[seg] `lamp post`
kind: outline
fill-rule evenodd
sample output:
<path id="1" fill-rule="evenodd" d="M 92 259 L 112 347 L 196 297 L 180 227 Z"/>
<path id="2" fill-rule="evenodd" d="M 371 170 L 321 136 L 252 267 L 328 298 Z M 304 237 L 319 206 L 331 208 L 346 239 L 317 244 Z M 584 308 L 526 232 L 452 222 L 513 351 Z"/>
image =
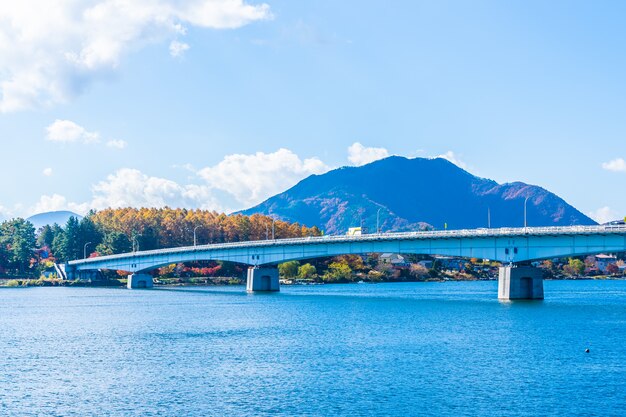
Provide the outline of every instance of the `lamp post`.
<path id="1" fill-rule="evenodd" d="M 196 234 L 196 230 L 202 226 L 199 225 L 197 226 L 195 226 L 193 230 L 193 244 L 195 247 L 197 243 Z"/>
<path id="2" fill-rule="evenodd" d="M 273 215 L 272 218 L 272 240 L 275 240 L 275 219 Z"/>
<path id="3" fill-rule="evenodd" d="M 491 222 L 490 207 L 488 207 L 488 228 L 492 227 L 491 226 Z"/>
<path id="4" fill-rule="evenodd" d="M 138 252 L 139 250 L 139 243 L 137 238 L 143 235 L 141 234 L 133 234 L 132 238 L 133 248 L 133 252 Z"/>
<path id="5" fill-rule="evenodd" d="M 88 245 L 92 243 L 93 242 L 87 242 L 86 244 L 85 242 L 84 249 L 84 259 L 86 259 L 86 250 Z"/>
<path id="6" fill-rule="evenodd" d="M 530 197 L 526 197 L 524 203 L 524 228 L 528 227 L 527 226 L 527 202 L 529 198 Z"/>
<path id="7" fill-rule="evenodd" d="M 380 207 L 377 211 L 376 224 L 376 233 L 378 234 L 380 233 L 379 222 L 379 216 L 381 208 Z"/>

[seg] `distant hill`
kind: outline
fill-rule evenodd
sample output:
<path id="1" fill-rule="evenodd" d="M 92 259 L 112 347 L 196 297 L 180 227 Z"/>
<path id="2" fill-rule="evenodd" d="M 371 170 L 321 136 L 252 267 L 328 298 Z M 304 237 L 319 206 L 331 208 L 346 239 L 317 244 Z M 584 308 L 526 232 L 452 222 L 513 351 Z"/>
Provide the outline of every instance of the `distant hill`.
<path id="1" fill-rule="evenodd" d="M 444 159 L 408 158 L 393 156 L 364 166 L 340 168 L 321 175 L 312 175 L 288 190 L 242 212 L 246 214 L 260 213 L 267 215 L 275 215 L 284 220 L 322 228 L 327 234 L 344 234 L 348 228 L 363 225 L 373 232 L 376 228 L 376 220 L 378 209 L 381 229 L 387 231 L 417 230 L 431 225 L 437 229 L 443 229 L 445 224 L 451 229 L 488 227 L 488 212 L 490 212 L 491 227 L 514 227 L 523 226 L 525 197 L 529 197 L 527 219 L 530 226 L 595 225 L 594 221 L 554 194 L 538 186 L 518 182 L 503 184 L 475 176 Z"/>
<path id="2" fill-rule="evenodd" d="M 80 220 L 83 217 L 79 215 L 70 211 L 54 211 L 52 212 L 47 212 L 34 215 L 26 219 L 34 225 L 36 230 L 46 225 L 52 225 L 55 223 L 61 226 L 65 225 L 70 217 L 75 217 Z"/>

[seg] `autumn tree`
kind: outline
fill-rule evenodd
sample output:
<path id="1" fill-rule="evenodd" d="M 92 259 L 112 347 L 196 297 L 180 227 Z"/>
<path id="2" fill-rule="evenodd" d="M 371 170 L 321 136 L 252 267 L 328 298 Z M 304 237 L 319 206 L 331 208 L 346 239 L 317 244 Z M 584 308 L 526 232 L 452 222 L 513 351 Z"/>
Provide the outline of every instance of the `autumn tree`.
<path id="1" fill-rule="evenodd" d="M 567 265 L 563 265 L 563 271 L 566 275 L 573 276 L 579 276 L 583 274 L 585 269 L 584 263 L 580 259 L 570 258 Z"/>

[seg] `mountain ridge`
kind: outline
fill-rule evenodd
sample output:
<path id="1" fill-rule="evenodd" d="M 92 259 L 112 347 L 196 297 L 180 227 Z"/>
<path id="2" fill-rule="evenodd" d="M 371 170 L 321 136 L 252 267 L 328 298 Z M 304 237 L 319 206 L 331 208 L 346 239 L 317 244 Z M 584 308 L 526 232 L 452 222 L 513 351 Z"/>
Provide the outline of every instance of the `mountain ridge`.
<path id="1" fill-rule="evenodd" d="M 439 229 L 447 227 L 453 229 L 485 227 L 515 227 L 524 225 L 524 201 L 528 196 L 527 217 L 529 226 L 558 226 L 575 224 L 592 225 L 594 221 L 545 188 L 520 182 L 499 184 L 494 180 L 478 177 L 442 158 L 409 158 L 393 156 L 358 167 L 342 167 L 323 174 L 311 175 L 289 189 L 266 200 L 258 205 L 240 212 L 244 214 L 258 213 L 277 216 L 284 220 L 320 227 L 328 233 L 335 234 L 345 233 L 348 228 L 362 225 L 374 232 L 379 214 L 379 225 L 386 231 L 416 230 L 433 227 Z"/>

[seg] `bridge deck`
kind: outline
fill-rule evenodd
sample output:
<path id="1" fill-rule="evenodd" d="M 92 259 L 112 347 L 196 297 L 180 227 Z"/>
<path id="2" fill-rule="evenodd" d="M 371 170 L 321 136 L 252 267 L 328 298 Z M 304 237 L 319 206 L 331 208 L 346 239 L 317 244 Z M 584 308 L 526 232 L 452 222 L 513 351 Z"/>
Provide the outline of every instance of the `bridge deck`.
<path id="1" fill-rule="evenodd" d="M 354 236 L 340 235 L 226 243 L 170 248 L 135 252 L 70 261 L 67 266 L 80 270 L 92 268 L 120 268 L 126 262 L 134 262 L 128 271 L 145 270 L 149 267 L 147 259 L 155 265 L 170 262 L 201 260 L 200 254 L 230 254 L 228 258 L 219 257 L 214 260 L 229 260 L 251 264 L 275 263 L 284 260 L 309 257 L 324 256 L 324 251 L 309 249 L 324 246 L 338 248 L 344 248 L 350 253 L 363 253 L 379 251 L 405 253 L 422 248 L 418 253 L 463 256 L 480 257 L 504 261 L 513 261 L 512 256 L 504 257 L 511 251 L 526 251 L 518 255 L 517 259 L 529 259 L 554 256 L 548 249 L 551 244 L 562 248 L 572 244 L 571 255 L 579 254 L 581 250 L 591 253 L 607 250 L 615 251 L 626 250 L 626 226 L 618 226 L 589 226 L 477 229 L 409 232 L 370 234 Z M 535 250 L 542 250 L 545 256 L 538 256 Z M 264 260 L 257 256 L 261 253 L 268 255 Z M 610 246 L 606 243 L 609 236 L 611 240 Z M 257 254 L 255 258 L 250 258 L 250 254 Z M 442 253 L 435 252 L 445 247 Z M 139 259 L 143 265 L 136 265 Z M 581 249 L 576 249 L 573 245 L 578 245 Z M 249 259 L 260 260 L 255 263 Z"/>

